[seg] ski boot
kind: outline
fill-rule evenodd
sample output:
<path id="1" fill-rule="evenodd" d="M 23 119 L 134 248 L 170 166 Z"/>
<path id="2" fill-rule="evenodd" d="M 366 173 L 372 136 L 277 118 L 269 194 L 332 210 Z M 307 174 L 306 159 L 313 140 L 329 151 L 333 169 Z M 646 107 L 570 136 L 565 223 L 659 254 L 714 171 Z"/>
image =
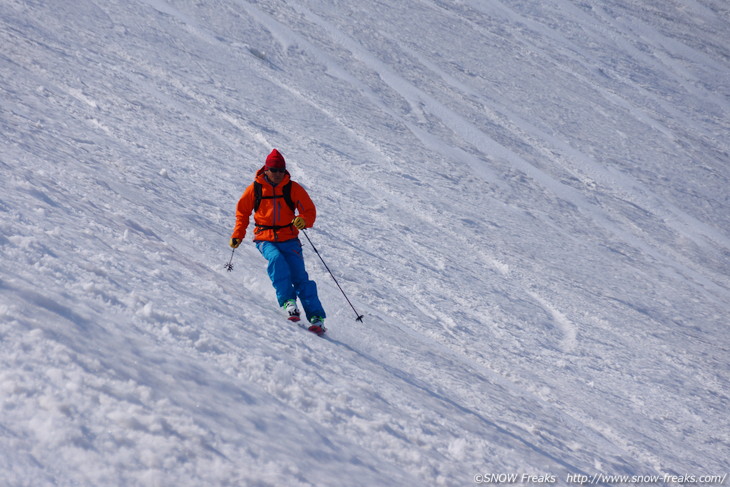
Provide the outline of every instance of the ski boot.
<path id="1" fill-rule="evenodd" d="M 311 324 L 308 330 L 311 332 L 316 334 L 321 337 L 325 334 L 326 330 L 324 323 L 324 318 L 318 316 L 314 316 L 309 320 Z"/>
<path id="2" fill-rule="evenodd" d="M 295 322 L 298 322 L 300 319 L 300 312 L 297 306 L 295 299 L 291 299 L 286 301 L 282 307 L 288 314 L 288 320 Z"/>

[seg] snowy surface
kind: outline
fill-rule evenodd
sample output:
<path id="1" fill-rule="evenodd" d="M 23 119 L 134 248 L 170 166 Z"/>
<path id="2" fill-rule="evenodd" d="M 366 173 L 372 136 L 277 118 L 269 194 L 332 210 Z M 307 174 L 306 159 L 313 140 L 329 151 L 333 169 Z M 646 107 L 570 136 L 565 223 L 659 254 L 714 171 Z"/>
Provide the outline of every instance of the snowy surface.
<path id="1" fill-rule="evenodd" d="M 0 486 L 466 486 L 495 475 L 533 474 L 563 486 L 580 475 L 659 475 L 722 476 L 730 471 L 730 14 L 725 0 L 551 0 L 245 1 L 128 0 L 56 2 L 1 0 L 0 16 Z M 233 255 L 234 272 L 226 273 L 235 203 L 272 147 L 282 150 L 294 179 L 306 185 L 320 213 L 310 236 L 359 311 L 366 315 L 362 325 L 305 241 L 307 263 L 330 317 L 328 340 L 288 324 L 276 307 L 262 258 L 248 239 Z"/>

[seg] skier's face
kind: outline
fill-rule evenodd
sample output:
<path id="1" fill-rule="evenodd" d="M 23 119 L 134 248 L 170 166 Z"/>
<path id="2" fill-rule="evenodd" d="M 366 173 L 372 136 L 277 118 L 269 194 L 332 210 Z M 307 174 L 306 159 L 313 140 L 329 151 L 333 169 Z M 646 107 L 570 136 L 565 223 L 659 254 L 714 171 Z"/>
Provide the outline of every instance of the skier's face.
<path id="1" fill-rule="evenodd" d="M 285 170 L 283 168 L 278 172 L 273 172 L 275 171 L 279 171 L 278 169 L 274 168 L 274 170 L 270 169 L 267 169 L 265 173 L 269 179 L 272 183 L 276 184 L 280 183 L 283 179 L 285 174 Z"/>

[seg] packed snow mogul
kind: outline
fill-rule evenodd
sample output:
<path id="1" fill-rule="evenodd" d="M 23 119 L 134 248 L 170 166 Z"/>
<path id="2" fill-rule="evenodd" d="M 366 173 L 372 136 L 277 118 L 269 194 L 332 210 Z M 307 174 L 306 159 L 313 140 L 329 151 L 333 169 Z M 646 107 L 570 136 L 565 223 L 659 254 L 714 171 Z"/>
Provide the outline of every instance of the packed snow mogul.
<path id="1" fill-rule="evenodd" d="M 276 148 L 266 158 L 264 166 L 257 171 L 254 182 L 246 188 L 236 207 L 236 223 L 229 243 L 233 249 L 237 248 L 245 237 L 251 214 L 254 214 L 254 233 L 253 240 L 257 248 L 268 262 L 267 270 L 275 290 L 279 305 L 288 313 L 289 320 L 300 321 L 300 312 L 297 306 L 298 297 L 310 324 L 309 330 L 319 335 L 325 332 L 324 320 L 326 315 L 318 296 L 316 283 L 309 279 L 302 253 L 302 245 L 298 237 L 299 231 L 313 226 L 316 218 L 316 207 L 304 188 L 292 180 L 286 168 L 286 160 Z"/>

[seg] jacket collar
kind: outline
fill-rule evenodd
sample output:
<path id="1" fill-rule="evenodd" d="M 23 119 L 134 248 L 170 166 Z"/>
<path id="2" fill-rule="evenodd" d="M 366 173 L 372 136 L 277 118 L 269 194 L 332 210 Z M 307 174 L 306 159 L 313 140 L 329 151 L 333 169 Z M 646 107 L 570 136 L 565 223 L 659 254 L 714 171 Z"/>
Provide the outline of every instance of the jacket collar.
<path id="1" fill-rule="evenodd" d="M 261 167 L 257 172 L 255 176 L 255 180 L 262 184 L 266 183 L 267 184 L 272 184 L 268 179 L 265 174 L 265 168 Z M 290 174 L 286 170 L 285 175 L 280 184 L 285 184 L 290 181 Z"/>

